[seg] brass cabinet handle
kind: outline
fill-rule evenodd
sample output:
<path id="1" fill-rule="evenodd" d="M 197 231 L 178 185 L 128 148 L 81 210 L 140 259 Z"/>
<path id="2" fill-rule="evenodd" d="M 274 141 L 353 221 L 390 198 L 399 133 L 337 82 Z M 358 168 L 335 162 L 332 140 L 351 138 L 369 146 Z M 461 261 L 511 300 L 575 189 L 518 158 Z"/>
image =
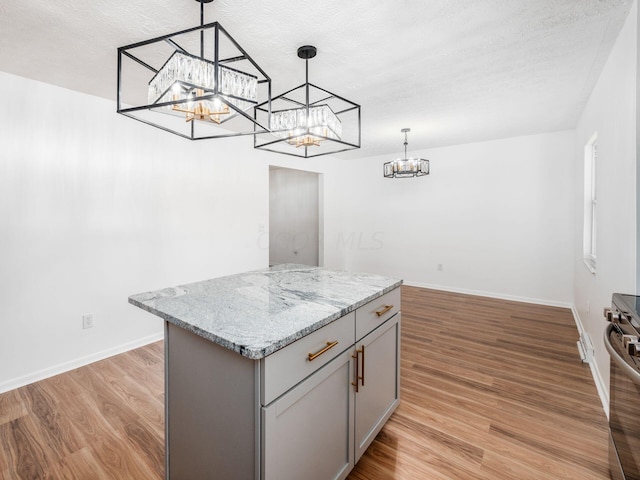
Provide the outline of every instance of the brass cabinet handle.
<path id="1" fill-rule="evenodd" d="M 360 350 L 356 350 L 355 355 L 351 355 L 353 356 L 351 357 L 355 359 L 355 382 L 351 382 L 351 383 L 355 388 L 355 392 L 358 393 L 359 389 L 359 385 L 358 381 L 360 377 L 359 376 L 359 356 Z"/>
<path id="2" fill-rule="evenodd" d="M 355 392 L 358 393 L 359 391 L 359 380 L 364 387 L 364 345 L 361 349 L 356 349 L 355 355 L 351 355 L 355 360 L 355 382 L 350 382 L 355 388 Z M 361 352 L 363 354 L 362 373 L 362 377 L 360 374 L 360 367 L 359 356 Z"/>
<path id="3" fill-rule="evenodd" d="M 339 343 L 337 339 L 336 341 L 332 342 L 327 342 L 325 347 L 323 348 L 319 351 L 315 353 L 308 353 L 308 360 L 311 361 L 323 354 L 335 346 Z"/>
<path id="4" fill-rule="evenodd" d="M 383 309 L 375 312 L 378 317 L 382 316 L 394 307 L 394 305 L 385 305 Z"/>
<path id="5" fill-rule="evenodd" d="M 364 386 L 365 372 L 365 347 L 363 344 L 361 348 L 362 354 L 362 359 L 361 368 L 362 374 L 360 378 L 361 380 L 361 385 Z"/>

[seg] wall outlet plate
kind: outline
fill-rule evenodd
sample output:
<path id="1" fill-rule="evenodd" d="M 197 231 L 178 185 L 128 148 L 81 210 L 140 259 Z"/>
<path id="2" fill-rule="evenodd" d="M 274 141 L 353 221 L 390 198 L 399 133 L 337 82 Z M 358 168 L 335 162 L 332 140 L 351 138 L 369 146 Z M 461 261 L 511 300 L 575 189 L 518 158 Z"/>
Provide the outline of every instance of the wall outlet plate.
<path id="1" fill-rule="evenodd" d="M 82 328 L 85 329 L 92 328 L 94 319 L 93 314 L 84 314 L 82 318 Z"/>

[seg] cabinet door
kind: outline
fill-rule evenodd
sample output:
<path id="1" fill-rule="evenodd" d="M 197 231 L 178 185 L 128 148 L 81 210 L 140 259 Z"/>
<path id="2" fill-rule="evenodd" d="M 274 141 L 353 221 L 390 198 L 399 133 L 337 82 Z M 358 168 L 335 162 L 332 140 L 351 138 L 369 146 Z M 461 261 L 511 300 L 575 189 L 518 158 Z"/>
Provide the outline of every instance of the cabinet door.
<path id="1" fill-rule="evenodd" d="M 346 478 L 354 463 L 354 445 L 353 430 L 354 396 L 351 384 L 353 376 L 352 357 L 353 347 L 337 357 L 290 391 L 266 407 L 262 407 L 262 480 L 293 480 L 308 479 L 329 480 Z"/>
<path id="2" fill-rule="evenodd" d="M 359 376 L 364 377 L 360 381 L 356 395 L 355 416 L 355 461 L 357 462 L 399 404 L 400 390 L 399 380 L 400 366 L 400 312 L 356 344 L 359 357 Z M 361 353 L 364 346 L 364 355 Z"/>

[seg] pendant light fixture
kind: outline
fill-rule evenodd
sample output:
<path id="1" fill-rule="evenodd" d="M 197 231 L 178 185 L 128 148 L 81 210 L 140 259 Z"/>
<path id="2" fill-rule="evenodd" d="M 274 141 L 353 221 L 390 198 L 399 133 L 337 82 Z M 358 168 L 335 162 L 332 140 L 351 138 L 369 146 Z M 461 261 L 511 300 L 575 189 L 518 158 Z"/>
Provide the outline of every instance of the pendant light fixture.
<path id="1" fill-rule="evenodd" d="M 404 158 L 384 163 L 383 170 L 384 177 L 389 178 L 403 178 L 424 176 L 429 174 L 429 160 L 418 158 L 407 158 L 407 148 L 408 144 L 407 135 L 411 128 L 404 128 L 400 131 L 405 134 L 404 147 Z"/>
<path id="2" fill-rule="evenodd" d="M 306 79 L 305 83 L 272 99 L 271 103 L 264 102 L 254 108 L 255 125 L 269 124 L 270 135 L 254 135 L 254 148 L 305 158 L 337 153 L 348 150 L 360 148 L 361 136 L 360 106 L 346 99 L 314 85 L 309 82 L 309 60 L 316 56 L 317 50 L 314 46 L 306 45 L 298 48 L 297 56 L 305 61 Z"/>
<path id="3" fill-rule="evenodd" d="M 266 112 L 271 110 L 271 80 L 261 68 L 218 22 L 204 24 L 204 5 L 214 0 L 196 0 L 200 5 L 200 26 L 118 48 L 117 112 L 161 129 L 192 140 L 254 134 L 267 131 L 268 123 L 261 124 L 253 115 L 252 109 L 260 102 Z"/>

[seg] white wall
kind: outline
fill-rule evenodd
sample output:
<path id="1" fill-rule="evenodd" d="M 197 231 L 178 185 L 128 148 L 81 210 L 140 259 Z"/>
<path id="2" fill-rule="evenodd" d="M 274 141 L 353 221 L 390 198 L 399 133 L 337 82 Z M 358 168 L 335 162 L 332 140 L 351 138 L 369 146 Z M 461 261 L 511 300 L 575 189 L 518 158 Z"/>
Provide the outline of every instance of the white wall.
<path id="1" fill-rule="evenodd" d="M 636 36 L 636 75 L 635 79 L 636 87 L 636 102 L 635 113 L 636 123 L 635 127 L 636 131 L 636 165 L 637 165 L 638 152 L 640 152 L 640 134 L 637 133 L 640 126 L 640 48 L 637 47 L 640 42 L 640 34 L 638 31 L 638 25 L 640 25 L 640 9 L 636 0 L 635 4 L 636 18 L 635 22 Z M 640 168 L 636 168 L 636 255 L 636 294 L 640 294 L 640 208 L 637 206 L 640 205 L 640 179 Z M 633 12 L 628 16 L 632 19 Z"/>
<path id="2" fill-rule="evenodd" d="M 573 190 L 574 135 L 572 131 L 560 132 L 455 146 L 407 153 L 431 160 L 431 174 L 425 177 L 404 179 L 387 179 L 382 177 L 382 164 L 393 156 L 369 158 L 351 161 L 350 166 L 358 175 L 344 175 L 341 190 L 348 192 L 344 204 L 343 236 L 337 247 L 346 251 L 346 265 L 350 270 L 375 272 L 400 277 L 410 284 L 553 304 L 570 305 L 572 300 Z"/>
<path id="3" fill-rule="evenodd" d="M 251 138 L 190 142 L 116 114 L 112 102 L 6 74 L 0 73 L 0 91 L 5 92 L 0 118 L 0 392 L 28 382 L 162 336 L 161 320 L 126 303 L 130 294 L 267 266 L 269 244 L 260 244 L 260 231 L 268 227 L 268 163 L 263 155 L 253 151 Z M 84 313 L 95 314 L 94 329 L 82 330 L 80 322 Z"/>
<path id="4" fill-rule="evenodd" d="M 470 144 L 408 153 L 431 159 L 432 175 L 423 178 L 390 180 L 382 177 L 382 164 L 394 155 L 353 160 L 325 157 L 302 159 L 254 151 L 248 138 L 190 142 L 116 114 L 114 103 L 0 72 L 0 89 L 6 93 L 0 118 L 0 392 L 161 337 L 162 321 L 126 303 L 129 294 L 266 266 L 268 262 L 268 168 L 273 165 L 322 173 L 321 198 L 323 244 L 321 264 L 330 268 L 375 272 L 400 277 L 413 284 L 560 305 L 575 304 L 582 323 L 596 344 L 596 363 L 606 384 L 608 359 L 599 339 L 603 326 L 601 307 L 608 304 L 612 291 L 635 291 L 635 91 L 636 21 L 627 22 L 576 130 Z M 593 277 L 582 263 L 582 147 L 595 130 L 599 131 L 601 163 L 599 201 L 598 274 Z M 95 314 L 95 328 L 82 331 L 81 318 L 86 312 Z"/>
<path id="5" fill-rule="evenodd" d="M 595 349 L 595 377 L 606 404 L 608 403 L 609 361 L 602 339 L 605 322 L 602 314 L 603 308 L 610 305 L 612 292 L 636 293 L 636 105 L 637 1 L 633 7 L 610 55 L 576 128 L 575 163 L 575 239 L 573 251 L 575 282 L 574 300 L 580 322 L 593 341 Z M 597 188 L 597 273 L 593 275 L 582 261 L 584 147 L 596 131 L 598 135 Z"/>

